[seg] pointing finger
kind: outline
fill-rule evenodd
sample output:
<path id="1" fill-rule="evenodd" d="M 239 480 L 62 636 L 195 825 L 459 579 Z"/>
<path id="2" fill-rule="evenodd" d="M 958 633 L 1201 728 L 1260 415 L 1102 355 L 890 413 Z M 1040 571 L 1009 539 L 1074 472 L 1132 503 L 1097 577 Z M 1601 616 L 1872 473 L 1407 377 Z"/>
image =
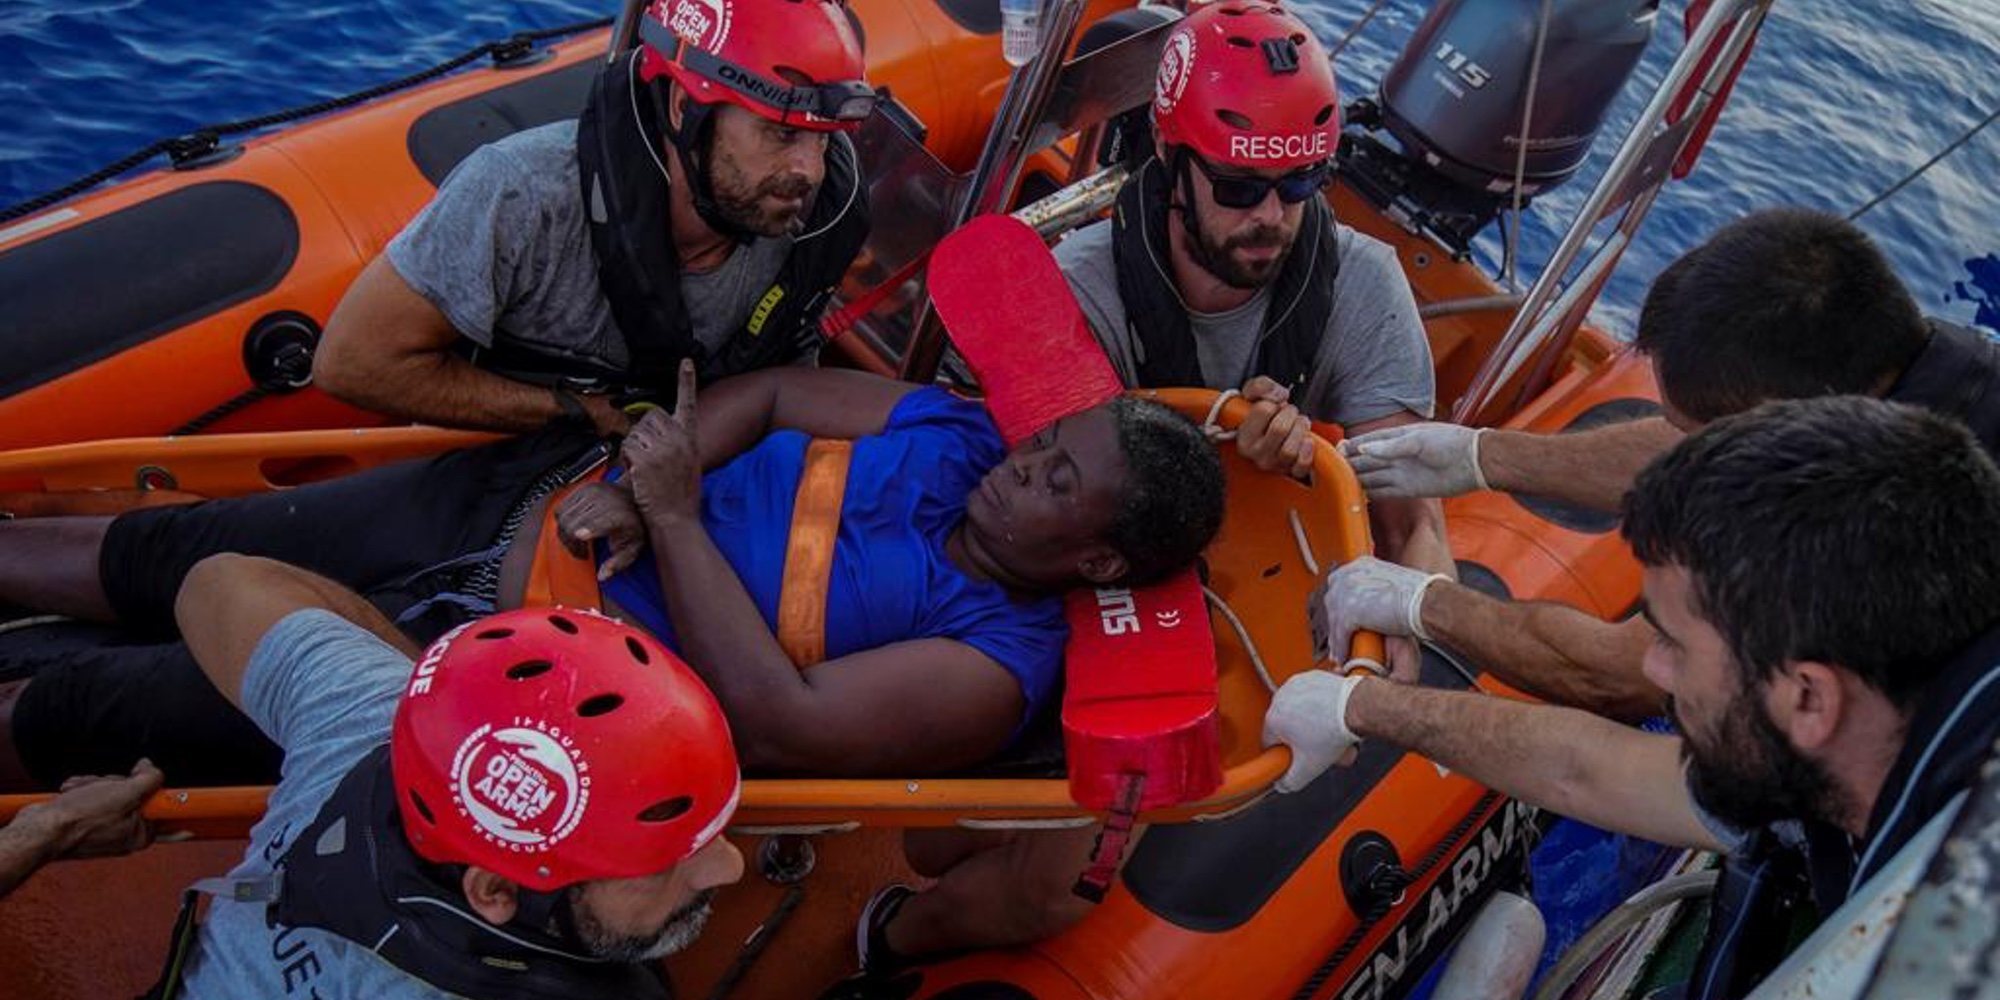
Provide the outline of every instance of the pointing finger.
<path id="1" fill-rule="evenodd" d="M 677 395 L 673 416 L 675 422 L 685 427 L 692 427 L 696 408 L 697 382 L 695 368 L 692 359 L 682 359 L 679 370 Z"/>

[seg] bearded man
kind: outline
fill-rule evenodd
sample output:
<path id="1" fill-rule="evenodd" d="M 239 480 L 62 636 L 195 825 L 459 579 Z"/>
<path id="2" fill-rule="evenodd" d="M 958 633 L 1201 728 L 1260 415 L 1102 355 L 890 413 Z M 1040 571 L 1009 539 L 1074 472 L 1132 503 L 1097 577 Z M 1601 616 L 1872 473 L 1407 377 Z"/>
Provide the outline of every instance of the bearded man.
<path id="1" fill-rule="evenodd" d="M 1279 789 L 1303 788 L 1364 737 L 1390 740 L 1508 795 L 1592 824 L 1652 840 L 1728 854 L 1706 945 L 1686 997 L 1741 997 L 1783 957 L 1793 912 L 1831 913 L 1975 780 L 2000 728 L 2000 470 L 1965 426 L 1927 410 L 1853 395 L 1771 403 L 1709 424 L 1648 466 L 1625 501 L 1623 531 L 1644 569 L 1645 616 L 1657 633 L 1644 661 L 1645 676 L 1667 694 L 1680 736 L 1642 732 L 1582 711 L 1307 671 L 1283 684 L 1266 719 L 1266 742 L 1290 745 L 1295 760 Z"/>
<path id="2" fill-rule="evenodd" d="M 819 316 L 870 230 L 866 193 L 851 135 L 872 112 L 878 97 L 865 81 L 861 43 L 842 0 L 733 0 L 721 21 L 712 0 L 654 0 L 640 19 L 639 45 L 600 70 L 581 116 L 521 132 L 476 150 L 445 179 L 436 197 L 358 277 L 330 319 L 314 363 L 315 384 L 346 403 L 401 419 L 452 427 L 529 433 L 559 419 L 589 423 L 607 435 L 628 429 L 621 403 L 636 399 L 671 403 L 680 361 L 693 359 L 703 385 L 732 374 L 815 359 L 820 343 Z"/>

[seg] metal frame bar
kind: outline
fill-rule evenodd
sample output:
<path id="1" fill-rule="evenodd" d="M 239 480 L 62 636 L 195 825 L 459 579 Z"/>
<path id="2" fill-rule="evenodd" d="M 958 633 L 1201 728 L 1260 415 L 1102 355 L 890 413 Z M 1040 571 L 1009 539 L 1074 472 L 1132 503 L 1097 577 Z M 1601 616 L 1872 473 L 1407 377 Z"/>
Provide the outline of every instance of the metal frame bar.
<path id="1" fill-rule="evenodd" d="M 1496 349 L 1488 357 L 1453 410 L 1453 420 L 1470 423 L 1491 408 L 1508 382 L 1532 359 L 1546 351 L 1536 370 L 1543 376 L 1553 367 L 1554 358 L 1580 325 L 1588 303 L 1579 308 L 1579 294 L 1595 289 L 1609 274 L 1672 173 L 1663 169 L 1636 193 L 1630 187 L 1649 165 L 1670 164 L 1674 157 L 1656 157 L 1657 144 L 1674 140 L 1676 156 L 1691 138 L 1693 130 L 1665 124 L 1672 105 L 1712 55 L 1696 93 L 1675 124 L 1699 121 L 1747 50 L 1774 0 L 1721 0 L 1705 16 L 1621 144 L 1613 160 L 1567 230 L 1552 258 L 1537 278 Z M 1603 220 L 1623 203 L 1624 211 L 1615 233 L 1601 244 L 1573 283 L 1564 282 Z"/>
<path id="2" fill-rule="evenodd" d="M 639 23 L 648 0 L 624 0 L 611 32 L 606 59 L 607 63 L 614 60 L 621 54 L 637 44 Z"/>
<path id="3" fill-rule="evenodd" d="M 1028 155 L 1028 145 L 1055 92 L 1066 53 L 1070 50 L 1088 0 L 1051 0 L 1043 15 L 1042 49 L 1031 63 L 1014 71 L 980 157 L 950 226 L 953 230 L 975 216 L 996 211 L 1018 180 Z M 901 378 L 924 384 L 934 380 L 945 351 L 944 333 L 926 295 L 920 303 L 911 343 L 902 365 Z"/>

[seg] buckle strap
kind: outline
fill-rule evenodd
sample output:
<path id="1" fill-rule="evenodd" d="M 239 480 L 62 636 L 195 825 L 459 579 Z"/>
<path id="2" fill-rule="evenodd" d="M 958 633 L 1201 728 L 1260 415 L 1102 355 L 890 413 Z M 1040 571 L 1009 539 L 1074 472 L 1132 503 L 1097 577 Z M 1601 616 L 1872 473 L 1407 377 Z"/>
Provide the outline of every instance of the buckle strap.
<path id="1" fill-rule="evenodd" d="M 1121 776 L 1117 797 L 1093 848 L 1090 864 L 1077 880 L 1072 890 L 1076 895 L 1093 903 L 1101 903 L 1107 895 L 1127 852 L 1135 827 L 1146 778 L 1142 772 L 1127 772 Z"/>

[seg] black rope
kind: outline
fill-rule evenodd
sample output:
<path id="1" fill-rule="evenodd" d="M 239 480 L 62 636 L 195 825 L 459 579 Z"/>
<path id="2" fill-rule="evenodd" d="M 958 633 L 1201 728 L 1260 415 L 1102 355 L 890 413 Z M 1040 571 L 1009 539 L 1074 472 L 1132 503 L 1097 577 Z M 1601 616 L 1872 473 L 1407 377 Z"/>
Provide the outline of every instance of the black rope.
<path id="1" fill-rule="evenodd" d="M 355 106 L 441 77 L 487 55 L 502 63 L 524 56 L 537 42 L 598 29 L 612 24 L 609 17 L 589 21 L 518 33 L 503 40 L 484 43 L 453 58 L 416 73 L 357 92 L 295 108 L 236 121 L 202 127 L 184 135 L 157 141 L 103 168 L 58 189 L 0 210 L 0 225 L 30 215 L 80 194 L 165 152 L 178 163 L 214 150 L 222 137 L 262 129 Z"/>
<path id="2" fill-rule="evenodd" d="M 257 384 L 244 392 L 212 408 L 179 427 L 169 432 L 169 436 L 177 437 L 193 435 L 247 407 L 273 394 L 275 390 L 267 384 Z"/>
<path id="3" fill-rule="evenodd" d="M 1914 181 L 1965 144 L 1980 132 L 2000 119 L 2000 108 L 1996 108 L 1993 112 L 1925 162 L 1870 200 L 1847 215 L 1847 221 L 1853 221 L 1892 196 Z"/>

